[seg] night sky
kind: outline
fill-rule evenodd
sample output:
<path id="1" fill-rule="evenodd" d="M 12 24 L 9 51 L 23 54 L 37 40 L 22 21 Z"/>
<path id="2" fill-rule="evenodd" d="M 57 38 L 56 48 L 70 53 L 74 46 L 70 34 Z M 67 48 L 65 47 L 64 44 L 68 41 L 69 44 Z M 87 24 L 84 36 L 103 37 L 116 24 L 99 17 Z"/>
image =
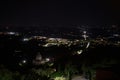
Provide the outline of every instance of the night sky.
<path id="1" fill-rule="evenodd" d="M 0 1 L 0 24 L 5 25 L 3 24 L 24 25 L 30 25 L 47 24 L 74 24 L 81 25 L 85 24 L 86 25 L 93 24 L 97 25 L 102 24 L 119 24 L 120 14 L 120 6 L 119 4 L 120 2 L 116 0 L 108 0 L 110 1 L 104 0 L 105 1 L 99 0 L 81 0 L 77 1 L 73 0 L 48 0 L 50 1 L 45 0 L 33 1 L 26 0 L 24 1 L 16 0 L 18 1 L 14 1 L 8 0 L 10 1 Z"/>

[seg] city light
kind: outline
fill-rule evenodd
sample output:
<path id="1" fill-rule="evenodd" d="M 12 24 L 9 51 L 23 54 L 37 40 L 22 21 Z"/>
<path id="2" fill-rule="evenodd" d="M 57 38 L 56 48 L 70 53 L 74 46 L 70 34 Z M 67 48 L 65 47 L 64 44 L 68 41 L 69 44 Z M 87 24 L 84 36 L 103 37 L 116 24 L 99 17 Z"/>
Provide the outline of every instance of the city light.
<path id="1" fill-rule="evenodd" d="M 66 78 L 64 77 L 55 77 L 54 80 L 66 80 Z"/>
<path id="2" fill-rule="evenodd" d="M 90 45 L 90 42 L 88 42 L 86 47 L 87 49 Z"/>
<path id="3" fill-rule="evenodd" d="M 50 58 L 46 58 L 46 62 L 50 61 Z"/>
<path id="4" fill-rule="evenodd" d="M 29 38 L 23 38 L 23 41 L 29 41 Z"/>
<path id="5" fill-rule="evenodd" d="M 86 41 L 88 36 L 87 33 L 86 35 L 87 31 L 83 31 L 83 34 L 82 36 Z"/>
<path id="6" fill-rule="evenodd" d="M 83 51 L 84 50 L 81 50 L 77 51 L 77 53 L 78 55 L 82 53 Z"/>
<path id="7" fill-rule="evenodd" d="M 13 35 L 16 33 L 14 32 L 7 32 L 8 34 Z"/>
<path id="8" fill-rule="evenodd" d="M 26 63 L 26 60 L 23 60 L 22 63 Z"/>
<path id="9" fill-rule="evenodd" d="M 107 0 L 109 1 L 103 0 L 63 0 L 41 0 L 35 1 L 27 0 L 21 1 L 15 0 L 17 1 L 7 0 L 1 0 L 0 5 L 1 8 L 0 13 L 0 53 L 0 80 L 120 80 L 120 55 L 119 57 L 120 51 L 120 0 Z"/>

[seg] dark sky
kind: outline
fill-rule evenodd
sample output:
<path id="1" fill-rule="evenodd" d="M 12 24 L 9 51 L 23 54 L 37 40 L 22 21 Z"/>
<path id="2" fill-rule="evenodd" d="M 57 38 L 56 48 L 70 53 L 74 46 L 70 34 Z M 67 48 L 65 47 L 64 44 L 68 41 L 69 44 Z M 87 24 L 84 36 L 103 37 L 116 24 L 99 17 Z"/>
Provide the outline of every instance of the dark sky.
<path id="1" fill-rule="evenodd" d="M 116 0 L 109 0 L 107 3 L 107 0 L 101 1 L 103 0 L 81 0 L 77 1 L 73 0 L 48 0 L 50 1 L 45 0 L 33 1 L 28 0 L 23 1 L 17 0 L 18 1 L 13 1 L 9 0 L 9 1 L 0 2 L 0 24 L 9 24 L 26 25 L 43 24 L 80 24 L 78 25 L 87 24 L 119 24 L 120 18 L 120 2 Z"/>

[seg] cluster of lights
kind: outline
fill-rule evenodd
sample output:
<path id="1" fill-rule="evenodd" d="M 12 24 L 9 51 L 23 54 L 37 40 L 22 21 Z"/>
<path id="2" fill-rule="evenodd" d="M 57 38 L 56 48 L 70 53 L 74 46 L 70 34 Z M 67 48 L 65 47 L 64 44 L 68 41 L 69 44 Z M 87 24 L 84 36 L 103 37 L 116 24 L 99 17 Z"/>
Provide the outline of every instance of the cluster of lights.
<path id="1" fill-rule="evenodd" d="M 49 47 L 55 45 L 59 46 L 59 44 L 55 43 L 46 43 L 46 44 L 42 46 L 44 47 Z"/>
<path id="2" fill-rule="evenodd" d="M 62 77 L 55 77 L 54 80 L 66 80 L 66 78 L 61 76 Z"/>
<path id="3" fill-rule="evenodd" d="M 24 43 L 25 42 L 29 41 L 33 39 L 42 40 L 46 43 L 42 45 L 40 44 L 37 45 L 39 46 L 48 47 L 52 46 L 56 45 L 54 46 L 66 45 L 70 46 L 73 45 L 77 45 L 75 44 L 80 43 L 80 40 L 76 39 L 71 41 L 72 40 L 60 38 L 49 38 L 41 36 L 33 36 L 35 37 L 23 38 Z"/>
<path id="4" fill-rule="evenodd" d="M 51 61 L 51 58 L 47 57 L 48 58 L 42 58 L 42 56 L 39 52 L 36 56 L 35 60 L 33 60 L 33 64 L 38 65 L 44 64 Z M 51 63 L 50 65 L 52 65 Z"/>
<path id="5" fill-rule="evenodd" d="M 19 61 L 19 66 L 22 66 L 26 64 L 27 62 L 27 60 L 26 59 L 22 60 L 20 63 Z"/>

